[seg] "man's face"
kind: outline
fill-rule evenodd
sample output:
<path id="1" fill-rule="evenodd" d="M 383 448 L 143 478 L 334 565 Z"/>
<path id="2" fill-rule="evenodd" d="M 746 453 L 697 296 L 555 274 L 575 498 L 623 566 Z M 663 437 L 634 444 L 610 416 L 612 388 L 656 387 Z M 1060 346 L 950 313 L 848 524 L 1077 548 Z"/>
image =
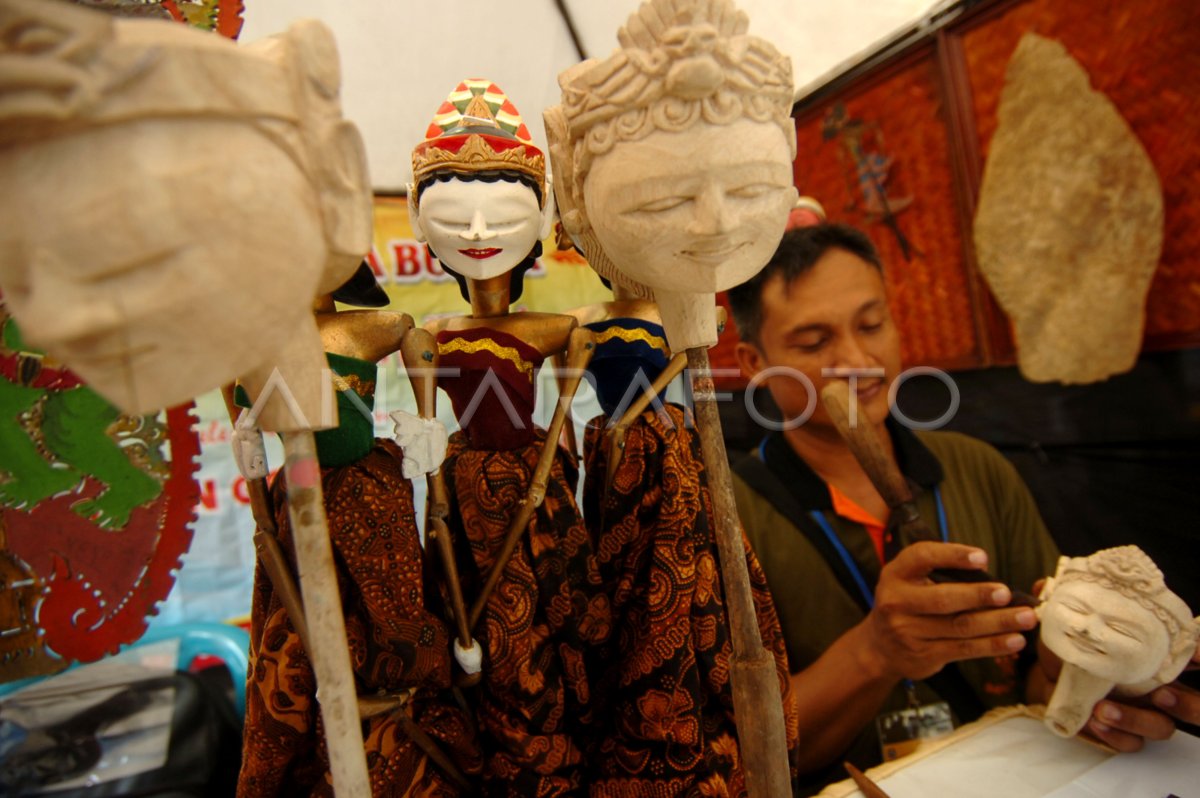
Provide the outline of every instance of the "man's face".
<path id="1" fill-rule="evenodd" d="M 770 257 L 783 232 L 789 210 L 796 197 L 787 142 L 780 128 L 772 123 L 743 120 L 727 125 L 697 124 L 681 132 L 656 131 L 637 141 L 621 142 L 594 161 L 583 188 L 588 219 L 602 248 L 616 267 L 633 280 L 653 288 L 689 293 L 713 293 L 741 283 L 757 272 Z"/>
<path id="2" fill-rule="evenodd" d="M 769 369 L 759 380 L 766 385 L 786 420 L 795 419 L 813 409 L 807 424 L 829 427 L 832 423 L 817 397 L 824 385 L 833 379 L 847 379 L 828 374 L 830 370 L 871 370 L 856 378 L 857 410 L 873 424 L 881 424 L 888 414 L 888 390 L 901 368 L 899 337 L 888 307 L 882 275 L 869 263 L 843 249 L 829 249 L 808 272 L 787 285 L 781 275 L 771 278 L 762 286 L 762 321 L 758 344 L 743 342 L 737 345 L 737 358 L 745 376 L 752 378 Z"/>

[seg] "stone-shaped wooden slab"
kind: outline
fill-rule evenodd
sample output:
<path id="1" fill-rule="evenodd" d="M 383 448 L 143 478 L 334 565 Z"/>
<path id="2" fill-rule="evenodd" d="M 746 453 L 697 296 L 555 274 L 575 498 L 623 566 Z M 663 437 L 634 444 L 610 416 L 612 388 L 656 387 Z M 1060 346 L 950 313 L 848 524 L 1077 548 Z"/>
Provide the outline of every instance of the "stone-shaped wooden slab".
<path id="1" fill-rule="evenodd" d="M 1163 230 L 1163 200 L 1159 178 L 1143 146 L 1111 101 L 1090 86 L 1088 75 L 1060 43 L 1028 32 L 1021 40 L 1009 64 L 998 112 L 998 127 L 990 145 L 974 227 L 978 264 L 996 297 L 1013 322 L 1021 374 L 1031 381 L 1077 384 L 1099 381 L 1132 368 L 1142 344 L 1146 294 L 1161 253 Z"/>

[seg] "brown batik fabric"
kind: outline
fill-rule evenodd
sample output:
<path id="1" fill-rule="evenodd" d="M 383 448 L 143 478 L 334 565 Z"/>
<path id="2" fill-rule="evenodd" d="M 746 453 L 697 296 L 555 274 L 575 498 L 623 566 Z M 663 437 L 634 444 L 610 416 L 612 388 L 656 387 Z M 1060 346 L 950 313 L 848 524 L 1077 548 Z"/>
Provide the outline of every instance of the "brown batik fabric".
<path id="1" fill-rule="evenodd" d="M 484 652 L 483 682 L 473 694 L 480 737 L 487 761 L 483 774 L 483 793 L 492 796 L 580 796 L 585 785 L 585 749 L 591 726 L 593 696 L 588 675 L 593 666 L 590 657 L 609 633 L 609 611 L 593 562 L 589 538 L 573 495 L 578 473 L 569 458 L 560 451 L 548 480 L 546 494 L 489 599 L 475 632 Z M 474 599 L 495 561 L 511 520 L 526 496 L 545 436 L 537 429 L 532 445 L 503 451 L 471 449 L 461 432 L 452 436 L 445 466 L 450 494 L 457 558 L 468 604 Z"/>
<path id="2" fill-rule="evenodd" d="M 417 688 L 406 712 L 464 772 L 478 774 L 482 763 L 467 719 L 450 696 L 450 638 L 445 624 L 426 609 L 426 577 L 414 515 L 411 483 L 401 475 L 402 450 L 389 440 L 377 440 L 368 455 L 350 466 L 322 469 L 324 495 L 354 673 L 360 696 Z M 308 656 L 260 564 L 255 576 L 243 757 L 237 794 L 242 798 L 266 796 L 333 796 L 328 759 L 314 695 L 316 685 Z M 389 712 L 364 722 L 367 763 L 373 796 L 459 797 L 460 791 L 406 734 L 395 716 Z M 294 559 L 282 472 L 272 486 L 280 543 L 294 563 Z"/>
<path id="3" fill-rule="evenodd" d="M 612 606 L 613 630 L 604 658 L 608 666 L 594 688 L 597 733 L 589 753 L 589 795 L 595 798 L 647 796 L 745 796 L 746 789 L 734 719 L 729 669 L 732 650 L 726 617 L 712 506 L 698 439 L 683 408 L 667 404 L 661 413 L 649 409 L 627 430 L 622 458 L 610 486 L 606 488 L 607 456 L 602 445 L 606 417 L 592 420 L 585 441 L 584 513 L 595 544 L 597 564 Z M 746 542 L 746 557 L 763 643 L 774 656 L 784 698 L 789 751 L 797 749 L 798 717 L 788 698 L 789 678 L 782 632 L 761 567 Z"/>

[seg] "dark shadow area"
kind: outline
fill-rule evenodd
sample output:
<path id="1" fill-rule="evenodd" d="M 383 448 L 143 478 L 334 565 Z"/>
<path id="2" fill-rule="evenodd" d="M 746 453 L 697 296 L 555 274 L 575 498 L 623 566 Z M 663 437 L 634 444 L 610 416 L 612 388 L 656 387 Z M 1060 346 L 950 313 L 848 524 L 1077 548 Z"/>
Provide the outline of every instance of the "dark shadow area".
<path id="1" fill-rule="evenodd" d="M 992 443 L 1014 463 L 1031 489 L 1052 535 L 1065 554 L 1082 555 L 1103 548 L 1133 543 L 1145 550 L 1165 573 L 1167 584 L 1195 610 L 1200 606 L 1200 350 L 1145 354 L 1130 372 L 1093 385 L 1071 386 L 1027 383 L 1014 367 L 956 373 L 953 377 L 962 397 L 958 411 L 945 428 L 964 432 Z M 935 379 L 917 378 L 904 385 L 898 403 L 902 412 L 916 419 L 935 418 L 947 410 L 950 391 Z"/>

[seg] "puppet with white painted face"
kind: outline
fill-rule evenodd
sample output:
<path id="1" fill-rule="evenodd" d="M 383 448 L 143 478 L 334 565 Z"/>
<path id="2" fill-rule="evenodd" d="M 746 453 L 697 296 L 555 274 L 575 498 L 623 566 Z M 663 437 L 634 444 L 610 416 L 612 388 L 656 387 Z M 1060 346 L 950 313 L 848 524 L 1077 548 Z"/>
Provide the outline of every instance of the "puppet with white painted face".
<path id="1" fill-rule="evenodd" d="M 1100 551 L 1088 557 L 1061 558 L 1055 577 L 1048 581 L 1041 594 L 1044 603 L 1039 608 L 1042 642 L 1063 661 L 1063 669 L 1046 713 L 1046 724 L 1057 734 L 1070 737 L 1085 725 L 1096 703 L 1114 689 L 1118 695 L 1141 696 L 1177 678 L 1194 654 L 1200 630 L 1185 602 L 1167 588 L 1158 567 L 1137 546 L 1124 546 Z"/>
<path id="2" fill-rule="evenodd" d="M 427 324 L 436 338 L 438 386 L 448 393 L 462 430 L 452 436 L 444 468 L 459 571 L 484 654 L 482 689 L 477 693 L 481 736 L 493 742 L 484 777 L 510 783 L 525 795 L 583 788 L 583 747 L 577 735 L 590 718 L 588 676 L 582 665 L 588 648 L 608 633 L 607 611 L 593 568 L 590 542 L 574 499 L 574 461 L 561 455 L 553 422 L 550 434 L 534 426 L 535 376 L 544 358 L 580 347 L 575 318 L 566 315 L 510 311 L 521 292 L 524 274 L 540 252 L 540 239 L 549 234 L 553 211 L 543 152 L 533 145 L 515 107 L 494 83 L 467 79 L 451 93 L 413 153 L 414 182 L 409 188 L 410 219 L 444 269 L 457 279 L 471 313 Z M 506 538 L 516 542 L 506 563 L 501 552 Z"/>

